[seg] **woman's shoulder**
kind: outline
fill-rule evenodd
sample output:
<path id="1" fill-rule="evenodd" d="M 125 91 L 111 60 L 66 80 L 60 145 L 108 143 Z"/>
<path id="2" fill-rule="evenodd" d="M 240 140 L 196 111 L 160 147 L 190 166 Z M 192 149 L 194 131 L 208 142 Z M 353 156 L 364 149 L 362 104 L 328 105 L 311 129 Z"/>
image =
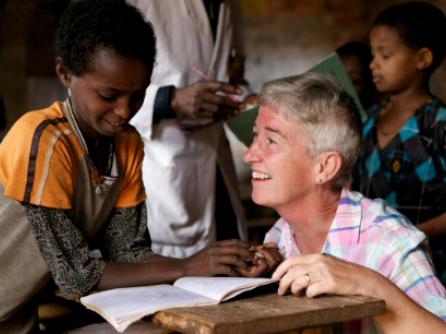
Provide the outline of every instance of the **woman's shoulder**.
<path id="1" fill-rule="evenodd" d="M 425 239 L 425 235 L 415 227 L 415 226 L 408 218 L 392 207 L 387 204 L 383 199 L 370 199 L 362 196 L 361 201 L 361 229 L 366 230 L 373 231 L 382 235 L 382 240 L 389 240 L 411 243 L 415 246 L 417 245 Z"/>

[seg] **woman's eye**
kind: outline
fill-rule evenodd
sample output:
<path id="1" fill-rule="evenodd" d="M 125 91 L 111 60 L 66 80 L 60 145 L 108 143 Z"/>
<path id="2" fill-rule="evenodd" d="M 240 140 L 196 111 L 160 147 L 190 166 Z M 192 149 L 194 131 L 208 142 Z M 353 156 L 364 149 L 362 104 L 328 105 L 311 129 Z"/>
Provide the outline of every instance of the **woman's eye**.
<path id="1" fill-rule="evenodd" d="M 269 144 L 276 144 L 276 142 L 272 139 L 271 138 L 267 138 L 268 145 Z"/>

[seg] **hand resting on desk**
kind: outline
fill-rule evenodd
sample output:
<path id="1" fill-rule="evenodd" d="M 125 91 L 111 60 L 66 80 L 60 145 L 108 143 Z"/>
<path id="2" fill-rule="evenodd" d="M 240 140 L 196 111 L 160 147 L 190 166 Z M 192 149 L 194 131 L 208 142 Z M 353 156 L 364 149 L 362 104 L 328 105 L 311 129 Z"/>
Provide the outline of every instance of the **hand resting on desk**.
<path id="1" fill-rule="evenodd" d="M 446 325 L 443 321 L 414 302 L 410 298 L 388 279 L 372 269 L 336 258 L 330 255 L 318 254 L 292 256 L 279 265 L 272 277 L 280 280 L 278 292 L 281 296 L 289 290 L 294 294 L 304 294 L 308 297 L 313 297 L 323 294 L 354 295 L 363 295 L 383 299 L 386 303 L 387 312 L 383 315 L 373 317 L 383 333 L 446 333 Z"/>

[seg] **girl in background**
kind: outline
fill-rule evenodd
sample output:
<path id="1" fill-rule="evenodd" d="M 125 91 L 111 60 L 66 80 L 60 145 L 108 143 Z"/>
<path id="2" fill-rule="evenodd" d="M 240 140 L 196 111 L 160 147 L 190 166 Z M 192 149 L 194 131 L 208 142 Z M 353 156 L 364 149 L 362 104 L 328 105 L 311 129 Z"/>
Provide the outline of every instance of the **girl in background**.
<path id="1" fill-rule="evenodd" d="M 388 95 L 388 100 L 371 108 L 368 119 L 363 128 L 363 145 L 358 164 L 357 177 L 352 186 L 370 198 L 382 198 L 389 204 L 408 217 L 421 230 L 429 236 L 435 266 L 443 284 L 446 283 L 445 262 L 446 202 L 446 108 L 440 100 L 431 94 L 428 85 L 431 75 L 444 59 L 446 46 L 443 35 L 446 28 L 445 15 L 437 8 L 427 3 L 412 2 L 389 7 L 377 16 L 370 37 L 370 42 L 373 55 L 373 59 L 370 65 L 374 82 L 379 92 Z"/>

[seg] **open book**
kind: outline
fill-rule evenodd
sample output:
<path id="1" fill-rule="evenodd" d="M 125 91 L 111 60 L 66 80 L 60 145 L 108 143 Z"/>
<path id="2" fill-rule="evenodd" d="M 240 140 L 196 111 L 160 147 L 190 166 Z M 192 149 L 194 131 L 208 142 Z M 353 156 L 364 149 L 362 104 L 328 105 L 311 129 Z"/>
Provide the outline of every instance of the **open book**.
<path id="1" fill-rule="evenodd" d="M 81 303 L 90 309 L 98 313 L 114 327 L 119 332 L 123 332 L 129 325 L 145 316 L 152 314 L 160 310 L 177 307 L 213 305 L 229 299 L 254 288 L 272 283 L 277 281 L 270 278 L 221 277 L 184 277 L 175 281 L 173 285 L 158 285 L 139 287 L 121 288 L 109 290 L 92 294 L 81 298 Z"/>
<path id="2" fill-rule="evenodd" d="M 330 55 L 306 71 L 307 72 L 313 72 L 325 74 L 330 74 L 336 77 L 342 86 L 353 99 L 360 113 L 362 121 L 364 122 L 366 118 L 366 114 L 355 91 L 346 71 L 345 70 L 341 60 L 336 53 L 331 53 Z M 258 111 L 258 107 L 256 107 L 245 111 L 234 117 L 233 117 L 226 121 L 228 126 L 238 139 L 248 147 L 249 147 L 253 139 L 253 126 L 254 126 Z"/>

